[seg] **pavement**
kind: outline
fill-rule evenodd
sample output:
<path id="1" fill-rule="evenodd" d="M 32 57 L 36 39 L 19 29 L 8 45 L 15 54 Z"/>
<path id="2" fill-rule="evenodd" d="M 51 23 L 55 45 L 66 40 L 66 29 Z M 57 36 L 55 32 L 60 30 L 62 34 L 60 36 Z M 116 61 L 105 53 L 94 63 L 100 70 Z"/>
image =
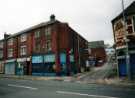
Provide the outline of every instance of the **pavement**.
<path id="1" fill-rule="evenodd" d="M 51 80 L 46 81 L 42 80 L 27 80 L 11 78 L 10 79 L 6 78 L 0 78 L 0 98 L 135 98 L 135 86 L 128 87 L 122 86 L 103 85 L 101 84 L 87 84 L 72 82 L 59 81 Z"/>

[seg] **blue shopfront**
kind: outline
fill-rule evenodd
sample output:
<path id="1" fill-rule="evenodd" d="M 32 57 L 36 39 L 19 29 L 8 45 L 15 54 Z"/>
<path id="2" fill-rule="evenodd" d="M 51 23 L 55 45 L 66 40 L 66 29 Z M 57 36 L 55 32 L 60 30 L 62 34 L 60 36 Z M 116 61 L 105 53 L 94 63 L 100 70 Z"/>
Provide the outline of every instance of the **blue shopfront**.
<path id="1" fill-rule="evenodd" d="M 64 75 L 68 75 L 69 72 L 70 74 L 71 75 L 77 73 L 77 67 L 74 62 L 74 55 L 72 54 L 69 55 L 69 61 L 67 57 L 68 57 L 66 53 L 62 52 L 61 54 L 60 52 L 60 60 L 61 70 L 61 74 Z"/>
<path id="2" fill-rule="evenodd" d="M 68 71 L 67 68 L 66 57 L 66 53 L 60 53 L 60 61 L 61 71 L 61 75 L 66 75 Z"/>
<path id="3" fill-rule="evenodd" d="M 55 66 L 56 68 L 55 63 L 55 55 L 53 54 L 47 54 L 45 55 L 37 55 L 39 56 L 35 55 L 37 56 L 32 56 L 32 75 L 36 75 L 47 76 L 55 76 L 56 75 L 55 70 Z"/>
<path id="4" fill-rule="evenodd" d="M 119 58 L 118 61 L 118 66 L 119 72 L 119 76 L 122 77 L 127 75 L 127 73 L 126 60 L 124 56 L 123 58 Z"/>

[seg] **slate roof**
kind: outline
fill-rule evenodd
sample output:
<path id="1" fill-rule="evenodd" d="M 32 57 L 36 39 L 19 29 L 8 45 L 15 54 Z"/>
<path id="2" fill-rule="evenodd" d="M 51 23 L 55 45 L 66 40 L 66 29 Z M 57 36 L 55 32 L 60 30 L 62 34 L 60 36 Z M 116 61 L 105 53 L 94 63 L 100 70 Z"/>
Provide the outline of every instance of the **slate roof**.
<path id="1" fill-rule="evenodd" d="M 55 20 L 53 21 L 43 22 L 34 26 L 28 28 L 14 34 L 10 35 L 7 39 L 17 36 L 30 31 L 41 27 L 49 25 L 60 21 L 56 20 Z"/>

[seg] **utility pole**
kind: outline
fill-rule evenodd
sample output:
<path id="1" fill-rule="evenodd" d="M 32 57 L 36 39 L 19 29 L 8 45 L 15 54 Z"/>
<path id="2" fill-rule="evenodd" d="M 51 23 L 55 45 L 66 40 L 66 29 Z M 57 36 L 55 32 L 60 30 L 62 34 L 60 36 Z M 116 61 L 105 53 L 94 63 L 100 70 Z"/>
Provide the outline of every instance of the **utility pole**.
<path id="1" fill-rule="evenodd" d="M 79 41 L 79 35 L 77 35 L 78 38 L 77 39 L 78 40 L 78 58 L 79 58 L 78 62 L 79 66 L 81 68 L 81 66 L 80 66 L 80 41 Z M 81 70 L 81 69 L 80 70 Z"/>
<path id="2" fill-rule="evenodd" d="M 130 67 L 130 58 L 128 46 L 127 32 L 127 28 L 126 19 L 124 5 L 124 0 L 122 0 L 122 6 L 123 14 L 124 28 L 124 34 L 125 34 L 124 38 L 126 46 L 126 51 L 125 49 L 126 53 L 126 62 L 127 72 L 127 76 L 129 80 L 131 80 L 131 76 Z"/>

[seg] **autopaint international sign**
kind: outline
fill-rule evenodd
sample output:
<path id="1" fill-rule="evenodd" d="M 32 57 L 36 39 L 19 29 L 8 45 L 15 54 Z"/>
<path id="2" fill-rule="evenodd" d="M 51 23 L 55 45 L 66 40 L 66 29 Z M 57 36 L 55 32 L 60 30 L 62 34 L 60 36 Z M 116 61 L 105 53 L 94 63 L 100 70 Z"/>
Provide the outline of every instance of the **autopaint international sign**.
<path id="1" fill-rule="evenodd" d="M 44 58 L 44 62 L 55 62 L 55 55 L 53 54 L 47 54 L 49 55 L 45 55 Z"/>
<path id="2" fill-rule="evenodd" d="M 42 63 L 43 61 L 43 56 L 33 56 L 32 59 L 32 63 Z"/>

